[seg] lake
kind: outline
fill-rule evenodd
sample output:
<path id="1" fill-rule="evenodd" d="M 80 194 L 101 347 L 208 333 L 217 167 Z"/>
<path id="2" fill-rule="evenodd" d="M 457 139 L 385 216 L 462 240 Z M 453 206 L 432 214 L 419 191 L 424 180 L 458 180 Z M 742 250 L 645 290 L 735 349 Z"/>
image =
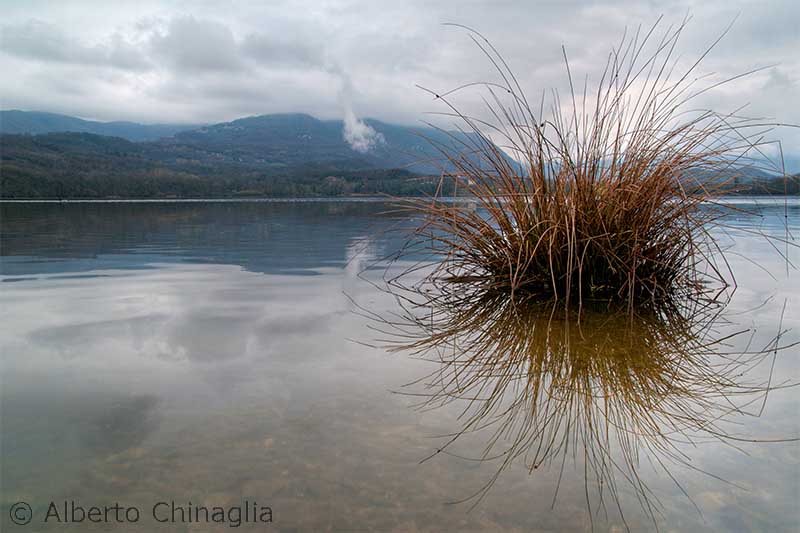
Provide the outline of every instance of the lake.
<path id="1" fill-rule="evenodd" d="M 632 490 L 621 484 L 619 496 L 625 522 L 610 497 L 604 509 L 587 510 L 583 470 L 571 462 L 530 472 L 520 463 L 506 468 L 480 502 L 452 503 L 475 495 L 497 471 L 497 463 L 473 460 L 487 445 L 479 431 L 425 462 L 459 427 L 463 404 L 420 410 L 407 385 L 431 371 L 431 362 L 374 347 L 377 334 L 360 308 L 391 314 L 395 301 L 363 278 L 380 280 L 381 268 L 364 269 L 402 245 L 402 227 L 409 222 L 379 201 L 358 201 L 253 201 L 1 203 L 0 208 L 0 365 L 2 530 L 222 531 L 232 525 L 184 520 L 155 521 L 151 510 L 159 502 L 184 508 L 269 506 L 274 521 L 267 525 L 242 522 L 241 527 L 282 531 L 519 531 L 650 530 L 655 526 Z M 743 437 L 734 444 L 705 438 L 683 450 L 692 466 L 671 471 L 681 486 L 642 458 L 640 475 L 659 499 L 658 525 L 664 531 L 791 531 L 800 524 L 800 443 L 751 441 L 800 437 L 800 388 L 771 391 L 761 416 L 741 416 L 732 432 Z M 729 342 L 731 349 L 763 348 L 782 329 L 781 345 L 800 340 L 800 273 L 784 260 L 800 267 L 800 250 L 759 238 L 752 230 L 791 240 L 800 236 L 799 199 L 734 198 L 729 201 L 744 211 L 730 215 L 728 230 L 719 234 L 738 285 L 726 310 L 727 328 L 751 330 Z M 142 510 L 138 523 L 42 523 L 51 501 L 89 506 L 121 505 Z M 773 384 L 800 380 L 800 350 L 791 346 L 753 371 L 773 374 Z M 9 508 L 18 501 L 32 506 L 34 524 L 19 527 L 9 521 Z M 162 505 L 159 518 L 173 511 Z"/>

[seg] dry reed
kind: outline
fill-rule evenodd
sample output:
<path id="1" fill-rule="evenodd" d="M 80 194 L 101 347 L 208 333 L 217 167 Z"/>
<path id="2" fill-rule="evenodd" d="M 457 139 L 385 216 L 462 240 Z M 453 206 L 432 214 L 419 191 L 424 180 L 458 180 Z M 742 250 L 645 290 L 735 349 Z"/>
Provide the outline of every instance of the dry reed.
<path id="1" fill-rule="evenodd" d="M 455 179 L 462 200 L 454 201 L 438 197 L 397 202 L 419 222 L 386 271 L 384 289 L 397 300 L 400 310 L 387 317 L 360 307 L 383 337 L 378 345 L 434 361 L 438 369 L 421 380 L 424 409 L 456 402 L 463 408 L 463 425 L 435 453 L 445 453 L 465 433 L 491 431 L 479 460 L 499 460 L 498 472 L 473 497 L 482 498 L 505 468 L 522 458 L 530 471 L 554 463 L 563 469 L 568 456 L 582 460 L 587 503 L 603 507 L 611 500 L 620 508 L 620 481 L 627 483 L 655 524 L 659 501 L 639 474 L 645 455 L 673 481 L 672 466 L 695 469 L 681 446 L 709 440 L 732 444 L 742 437 L 727 432 L 727 423 L 742 415 L 758 415 L 769 391 L 788 384 L 773 385 L 771 373 L 764 381 L 748 381 L 749 372 L 778 351 L 782 330 L 767 348 L 726 352 L 727 342 L 744 331 L 719 334 L 720 316 L 735 281 L 714 235 L 730 207 L 716 203 L 713 197 L 752 168 L 783 172 L 764 154 L 765 136 L 776 125 L 730 113 L 688 109 L 694 98 L 734 78 L 696 89 L 698 65 L 720 39 L 680 73 L 672 55 L 687 20 L 656 38 L 659 23 L 622 40 L 611 52 L 597 88 L 576 94 L 565 55 L 571 97 L 566 108 L 555 91 L 547 115 L 544 102 L 535 111 L 503 58 L 485 38 L 467 27 L 474 41 L 495 66 L 501 81 L 467 85 L 446 93 L 434 93 L 465 126 L 449 145 L 436 145 L 444 157 L 443 174 Z M 462 114 L 452 100 L 454 93 L 477 84 L 487 89 L 490 121 Z"/>
<path id="2" fill-rule="evenodd" d="M 488 40 L 468 27 L 471 37 L 496 68 L 500 81 L 466 85 L 445 93 L 430 92 L 450 109 L 443 114 L 463 122 L 462 135 L 451 135 L 452 144 L 435 144 L 443 156 L 443 174 L 456 180 L 457 192 L 474 200 L 477 206 L 443 201 L 439 198 L 402 201 L 401 207 L 423 217 L 409 247 L 420 246 L 444 258 L 428 279 L 444 292 L 466 290 L 497 291 L 508 295 L 531 294 L 570 305 L 596 299 L 626 303 L 630 309 L 684 296 L 698 297 L 714 286 L 734 283 L 711 232 L 725 209 L 714 203 L 714 196 L 751 168 L 783 172 L 764 155 L 765 135 L 776 125 L 739 115 L 741 110 L 725 113 L 689 108 L 697 97 L 740 76 L 698 88 L 697 66 L 719 40 L 686 69 L 676 72 L 675 46 L 688 21 L 655 37 L 659 24 L 621 40 L 611 53 L 596 89 L 590 92 L 587 81 L 578 95 L 564 54 L 571 95 L 566 106 L 554 90 L 547 114 L 544 97 L 535 111 L 510 68 Z M 476 85 L 486 88 L 489 121 L 461 113 L 453 101 L 457 92 Z"/>

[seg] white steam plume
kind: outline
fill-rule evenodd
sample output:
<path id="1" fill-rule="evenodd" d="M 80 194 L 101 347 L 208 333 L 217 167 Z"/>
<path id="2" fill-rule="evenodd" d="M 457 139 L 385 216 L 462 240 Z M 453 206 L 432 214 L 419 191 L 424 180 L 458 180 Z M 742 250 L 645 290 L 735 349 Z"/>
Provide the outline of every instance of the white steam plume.
<path id="1" fill-rule="evenodd" d="M 363 121 L 358 119 L 353 109 L 352 102 L 354 91 L 350 77 L 338 67 L 332 67 L 329 70 L 340 78 L 340 87 L 338 95 L 339 102 L 343 109 L 344 117 L 343 137 L 353 150 L 362 153 L 366 153 L 379 144 L 385 143 L 385 139 L 383 135 L 375 130 Z"/>

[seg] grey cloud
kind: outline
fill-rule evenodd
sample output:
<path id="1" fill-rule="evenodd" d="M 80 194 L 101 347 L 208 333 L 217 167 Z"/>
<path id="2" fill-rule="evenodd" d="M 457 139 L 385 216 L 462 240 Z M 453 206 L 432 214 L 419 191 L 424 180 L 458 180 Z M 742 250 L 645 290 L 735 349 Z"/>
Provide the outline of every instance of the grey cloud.
<path id="1" fill-rule="evenodd" d="M 231 30 L 223 24 L 207 20 L 201 20 L 188 16 L 173 18 L 170 22 L 165 33 L 155 33 L 151 38 L 150 44 L 155 57 L 163 61 L 178 72 L 207 72 L 240 70 L 244 66 L 239 56 L 237 43 Z"/>
<path id="2" fill-rule="evenodd" d="M 36 20 L 29 20 L 21 24 L 4 26 L 0 32 L 0 48 L 5 53 L 27 59 L 48 62 L 115 67 L 132 70 L 143 70 L 149 68 L 149 63 L 140 50 L 116 33 L 112 35 L 103 43 L 88 45 L 70 36 L 54 25 Z"/>
<path id="3" fill-rule="evenodd" d="M 798 86 L 798 79 L 791 76 L 784 69 L 777 67 L 769 70 L 767 80 L 764 84 L 763 88 L 767 90 L 772 89 L 796 89 Z"/>
<path id="4" fill-rule="evenodd" d="M 293 39 L 283 36 L 253 33 L 246 36 L 242 44 L 242 50 L 249 57 L 261 65 L 286 66 L 302 68 L 307 67 L 323 67 L 325 63 L 325 56 L 323 47 L 317 43 L 309 42 L 304 42 L 298 39 Z"/>
<path id="5" fill-rule="evenodd" d="M 0 5 L 0 17 L 4 22 L 0 68 L 17 74 L 0 86 L 0 102 L 26 108 L 78 113 L 105 120 L 218 122 L 249 114 L 296 111 L 312 113 L 322 118 L 341 118 L 348 112 L 340 94 L 344 74 L 352 83 L 351 107 L 358 116 L 412 124 L 428 118 L 427 111 L 445 111 L 414 84 L 442 91 L 475 81 L 497 80 L 492 66 L 463 30 L 440 25 L 444 22 L 462 23 L 480 30 L 502 52 L 530 99 L 537 100 L 548 89 L 568 90 L 561 47 L 566 46 L 574 78 L 597 83 L 609 52 L 626 28 L 629 33 L 650 25 L 663 13 L 665 26 L 680 23 L 687 11 L 694 15 L 675 53 L 691 62 L 741 13 L 729 34 L 704 61 L 698 74 L 713 72 L 722 79 L 765 65 L 778 63 L 779 67 L 713 92 L 697 104 L 730 110 L 750 101 L 750 114 L 771 116 L 785 123 L 800 123 L 800 111 L 793 103 L 800 99 L 800 35 L 795 22 L 800 13 L 800 4 L 791 0 L 772 0 L 755 4 L 742 0 L 666 0 L 658 3 L 624 0 L 559 2 L 451 0 L 412 0 L 388 3 L 365 0 L 314 1 L 302 0 L 234 4 L 234 8 L 209 2 L 176 5 L 168 1 L 144 0 L 136 8 L 124 3 L 99 15 L 90 3 L 74 2 L 69 9 L 42 4 L 35 15 L 48 23 L 29 23 L 32 10 Z M 481 114 L 484 108 L 479 89 L 459 94 L 458 104 L 467 114 Z M 800 130 L 778 130 L 786 150 L 800 153 Z M 69 78 L 70 93 L 53 90 Z M 119 77 L 110 82 L 109 65 Z"/>
<path id="6" fill-rule="evenodd" d="M 111 45 L 107 56 L 109 63 L 122 69 L 137 70 L 144 70 L 150 68 L 152 65 L 143 55 L 137 47 L 131 43 L 127 42 L 124 38 L 119 35 L 114 35 L 111 39 Z"/>

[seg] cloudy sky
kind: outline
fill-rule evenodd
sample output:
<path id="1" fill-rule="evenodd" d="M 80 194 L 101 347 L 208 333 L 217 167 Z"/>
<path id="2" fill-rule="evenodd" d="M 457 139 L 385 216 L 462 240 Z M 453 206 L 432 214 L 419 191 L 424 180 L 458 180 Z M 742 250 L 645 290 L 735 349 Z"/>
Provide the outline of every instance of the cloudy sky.
<path id="1" fill-rule="evenodd" d="M 101 120 L 202 123 L 225 121 L 247 115 L 294 111 L 307 112 L 322 118 L 341 118 L 350 105 L 358 115 L 414 125 L 439 107 L 417 84 L 440 91 L 465 83 L 493 79 L 492 67 L 462 29 L 441 25 L 449 21 L 478 28 L 501 51 L 529 94 L 538 95 L 544 89 L 565 87 L 566 78 L 561 48 L 565 44 L 574 76 L 589 75 L 589 85 L 601 74 L 609 50 L 618 42 L 623 31 L 650 25 L 662 14 L 665 26 L 679 23 L 688 12 L 693 17 L 676 50 L 687 62 L 698 56 L 738 16 L 732 29 L 701 65 L 716 80 L 770 64 L 776 66 L 717 89 L 699 102 L 725 112 L 746 104 L 751 115 L 770 117 L 781 122 L 800 123 L 800 3 L 795 0 L 596 1 L 590 2 L 512 0 L 296 1 L 138 1 L 134 2 L 5 0 L 0 5 L 0 70 L 4 73 L 0 91 L 0 108 L 42 110 Z M 777 132 L 787 151 L 800 155 L 800 129 Z M 481 105 L 478 93 L 462 97 L 467 112 Z"/>

